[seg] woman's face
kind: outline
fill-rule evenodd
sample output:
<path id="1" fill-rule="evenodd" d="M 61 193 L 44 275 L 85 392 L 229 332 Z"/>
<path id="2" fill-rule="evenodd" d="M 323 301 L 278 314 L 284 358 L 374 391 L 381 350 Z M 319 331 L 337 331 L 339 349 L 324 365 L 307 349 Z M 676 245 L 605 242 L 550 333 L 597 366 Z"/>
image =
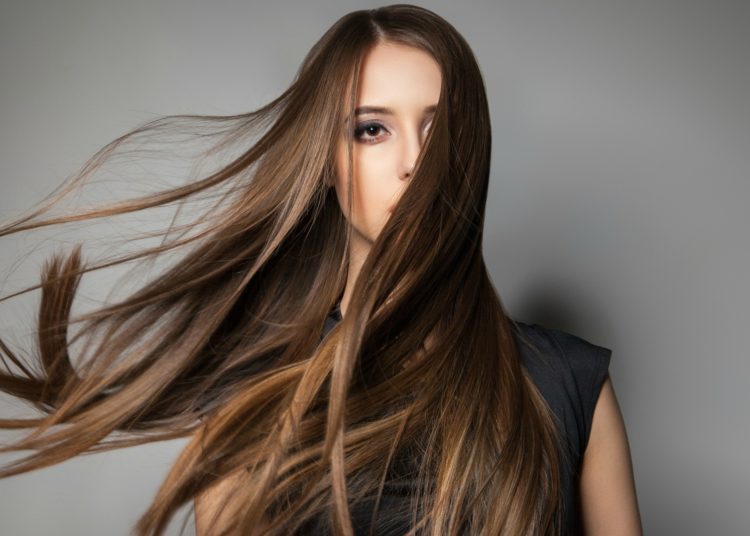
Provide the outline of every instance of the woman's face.
<path id="1" fill-rule="evenodd" d="M 354 123 L 352 195 L 352 214 L 346 214 L 348 189 L 347 178 L 348 167 L 345 123 L 337 146 L 335 172 L 335 185 L 338 201 L 343 213 L 353 228 L 352 238 L 365 245 L 374 242 L 411 176 L 412 170 L 429 129 L 441 89 L 441 75 L 438 63 L 427 53 L 414 47 L 390 43 L 380 43 L 371 49 L 364 58 L 360 77 Z"/>

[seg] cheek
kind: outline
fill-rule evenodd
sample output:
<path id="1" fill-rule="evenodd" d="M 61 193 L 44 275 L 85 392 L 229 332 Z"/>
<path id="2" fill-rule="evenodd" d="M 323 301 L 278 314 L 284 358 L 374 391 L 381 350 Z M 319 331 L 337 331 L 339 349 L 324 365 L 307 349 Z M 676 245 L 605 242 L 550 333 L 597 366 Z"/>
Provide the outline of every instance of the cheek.
<path id="1" fill-rule="evenodd" d="M 347 220 L 361 233 L 374 240 L 390 214 L 389 210 L 397 198 L 399 185 L 394 183 L 393 172 L 389 170 L 389 158 L 375 147 L 355 147 L 353 157 L 354 164 L 352 182 L 353 187 L 352 196 L 352 215 Z M 346 180 L 347 166 L 345 144 L 343 150 L 339 150 L 336 168 L 336 189 L 340 207 L 345 214 L 348 189 Z"/>

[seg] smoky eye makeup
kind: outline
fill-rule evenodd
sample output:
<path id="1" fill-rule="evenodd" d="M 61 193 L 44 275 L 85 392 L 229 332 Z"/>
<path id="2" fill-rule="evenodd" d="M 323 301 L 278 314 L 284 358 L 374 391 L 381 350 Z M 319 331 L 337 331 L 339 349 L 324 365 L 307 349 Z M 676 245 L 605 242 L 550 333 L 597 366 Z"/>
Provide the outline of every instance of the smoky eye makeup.
<path id="1" fill-rule="evenodd" d="M 356 124 L 353 130 L 353 138 L 362 143 L 373 143 L 377 142 L 379 138 L 378 133 L 389 133 L 388 129 L 381 123 L 377 121 L 367 121 Z M 422 129 L 428 131 L 432 125 L 432 116 L 424 122 Z"/>
<path id="2" fill-rule="evenodd" d="M 365 121 L 367 122 L 358 123 L 353 130 L 353 137 L 358 141 L 365 143 L 372 143 L 380 138 L 379 133 L 388 132 L 386 128 L 380 123 L 376 121 Z"/>

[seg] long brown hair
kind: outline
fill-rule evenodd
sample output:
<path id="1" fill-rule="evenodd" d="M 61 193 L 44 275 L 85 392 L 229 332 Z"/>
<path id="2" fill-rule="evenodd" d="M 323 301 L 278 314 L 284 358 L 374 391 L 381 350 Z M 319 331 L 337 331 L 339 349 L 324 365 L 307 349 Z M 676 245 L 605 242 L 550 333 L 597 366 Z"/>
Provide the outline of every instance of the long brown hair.
<path id="1" fill-rule="evenodd" d="M 0 355 L 17 369 L 0 375 L 2 391 L 33 403 L 41 418 L 0 420 L 3 429 L 33 428 L 32 432 L 1 451 L 32 449 L 37 452 L 3 467 L 0 478 L 48 466 L 80 454 L 192 435 L 135 530 L 142 535 L 161 535 L 179 507 L 231 475 L 233 490 L 226 495 L 224 533 L 292 534 L 307 520 L 322 513 L 337 534 L 353 534 L 349 507 L 363 497 L 381 493 L 387 470 L 399 455 L 419 460 L 417 493 L 412 497 L 412 534 L 550 534 L 560 529 L 559 436 L 549 410 L 520 361 L 514 335 L 518 327 L 508 317 L 488 274 L 481 250 L 490 167 L 491 125 L 481 73 L 469 45 L 453 26 L 426 8 L 400 4 L 350 13 L 337 20 L 307 54 L 291 86 L 271 102 L 252 112 L 229 116 L 167 116 L 145 124 L 112 141 L 91 157 L 65 188 L 29 214 L 1 227 L 0 236 L 47 226 L 124 214 L 213 195 L 220 199 L 173 238 L 174 225 L 164 231 L 162 244 L 86 267 L 79 243 L 67 255 L 53 254 L 42 270 L 41 283 L 2 299 L 41 288 L 36 347 L 24 361 L 0 339 Z M 442 89 L 433 123 L 409 183 L 362 266 L 345 317 L 321 340 L 325 317 L 341 297 L 346 283 L 350 229 L 330 185 L 335 144 L 344 127 L 351 153 L 353 112 L 362 57 L 382 40 L 414 46 L 430 53 L 442 70 Z M 217 139 L 206 154 L 241 146 L 240 154 L 216 171 L 188 183 L 139 198 L 56 217 L 40 218 L 111 158 L 136 142 L 149 143 L 175 126 L 186 135 L 194 123 L 196 140 Z M 124 299 L 73 318 L 70 307 L 83 273 L 184 249 L 186 255 Z M 73 359 L 72 343 L 81 343 L 82 354 Z M 74 337 L 67 330 L 81 324 Z"/>

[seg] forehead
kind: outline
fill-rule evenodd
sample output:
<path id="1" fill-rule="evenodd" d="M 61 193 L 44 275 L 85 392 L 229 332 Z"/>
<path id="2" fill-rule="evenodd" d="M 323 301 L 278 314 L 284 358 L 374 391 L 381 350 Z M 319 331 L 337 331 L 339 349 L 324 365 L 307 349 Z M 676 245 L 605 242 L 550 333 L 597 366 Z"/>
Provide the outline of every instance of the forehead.
<path id="1" fill-rule="evenodd" d="M 364 56 L 359 80 L 358 105 L 392 107 L 398 114 L 401 110 L 405 113 L 414 108 L 422 109 L 427 105 L 436 103 L 439 98 L 441 86 L 441 74 L 439 66 L 430 54 L 420 49 L 406 45 L 391 43 L 378 43 Z"/>

